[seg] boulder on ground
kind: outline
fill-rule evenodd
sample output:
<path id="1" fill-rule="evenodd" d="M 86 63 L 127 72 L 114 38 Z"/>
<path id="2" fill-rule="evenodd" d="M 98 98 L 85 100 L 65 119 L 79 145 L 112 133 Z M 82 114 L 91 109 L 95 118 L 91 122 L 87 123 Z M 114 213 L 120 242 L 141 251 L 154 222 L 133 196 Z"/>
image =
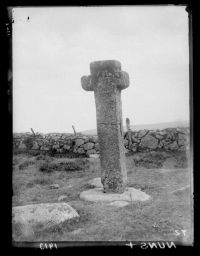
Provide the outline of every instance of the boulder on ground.
<path id="1" fill-rule="evenodd" d="M 50 227 L 56 225 L 73 218 L 79 217 L 78 213 L 68 204 L 63 202 L 59 202 L 61 203 L 46 203 L 36 204 L 21 206 L 17 206 L 12 208 L 12 219 L 13 229 L 17 226 L 24 227 L 21 229 L 17 229 L 21 231 L 21 232 L 22 233 L 17 235 L 21 235 L 25 237 L 27 236 L 27 232 L 31 234 L 35 226 L 42 225 L 46 227 Z"/>

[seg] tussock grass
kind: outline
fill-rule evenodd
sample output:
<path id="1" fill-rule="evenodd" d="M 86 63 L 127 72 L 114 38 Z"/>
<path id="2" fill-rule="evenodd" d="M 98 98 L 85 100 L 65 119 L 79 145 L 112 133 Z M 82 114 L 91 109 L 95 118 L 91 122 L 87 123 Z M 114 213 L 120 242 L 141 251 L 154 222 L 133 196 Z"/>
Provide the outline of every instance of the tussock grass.
<path id="1" fill-rule="evenodd" d="M 188 155 L 186 152 L 182 151 L 165 151 L 161 150 L 159 151 L 155 151 L 149 152 L 143 153 L 145 152 L 133 153 L 128 153 L 127 155 L 129 159 L 130 157 L 132 161 L 131 165 L 135 167 L 148 169 L 167 168 L 177 168 L 187 168 L 188 166 Z M 165 161 L 168 161 L 168 163 L 165 164 Z M 169 166 L 169 161 L 171 165 Z"/>
<path id="2" fill-rule="evenodd" d="M 19 160 L 15 155 L 13 158 L 13 166 L 15 166 L 19 164 Z"/>
<path id="3" fill-rule="evenodd" d="M 55 171 L 73 171 L 84 170 L 84 169 L 89 167 L 89 161 L 86 159 L 77 159 L 77 161 L 76 162 L 68 161 L 56 163 L 52 162 L 54 163 L 45 162 L 40 165 L 39 170 L 39 171 L 43 172 L 47 172 L 47 173 Z"/>
<path id="4" fill-rule="evenodd" d="M 47 155 L 41 154 L 37 156 L 36 159 L 37 160 L 42 160 L 46 162 L 49 162 L 53 160 L 53 158 Z"/>
<path id="5" fill-rule="evenodd" d="M 34 179 L 33 182 L 34 183 L 28 183 L 29 185 L 29 187 L 35 184 L 44 185 L 48 185 L 53 183 L 53 179 L 50 177 L 38 177 Z"/>
<path id="6" fill-rule="evenodd" d="M 25 161 L 18 166 L 19 170 L 23 170 L 27 168 L 28 166 L 33 165 L 36 163 L 33 161 L 27 160 Z"/>

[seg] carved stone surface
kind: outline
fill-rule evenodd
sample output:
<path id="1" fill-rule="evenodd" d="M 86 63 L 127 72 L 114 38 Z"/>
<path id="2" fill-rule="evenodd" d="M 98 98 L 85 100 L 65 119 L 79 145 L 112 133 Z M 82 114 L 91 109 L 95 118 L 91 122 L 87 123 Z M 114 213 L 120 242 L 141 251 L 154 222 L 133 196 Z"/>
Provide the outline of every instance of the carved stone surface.
<path id="1" fill-rule="evenodd" d="M 81 79 L 82 87 L 87 91 L 94 91 L 96 108 L 97 124 L 97 129 L 100 153 L 101 171 L 102 171 L 101 180 L 105 192 L 119 193 L 123 193 L 126 185 L 127 176 L 125 163 L 123 135 L 122 114 L 121 91 L 129 86 L 129 77 L 127 73 L 121 70 L 121 66 L 120 62 L 113 60 L 109 60 L 105 61 L 97 61 L 90 64 L 91 75 L 82 77 Z"/>

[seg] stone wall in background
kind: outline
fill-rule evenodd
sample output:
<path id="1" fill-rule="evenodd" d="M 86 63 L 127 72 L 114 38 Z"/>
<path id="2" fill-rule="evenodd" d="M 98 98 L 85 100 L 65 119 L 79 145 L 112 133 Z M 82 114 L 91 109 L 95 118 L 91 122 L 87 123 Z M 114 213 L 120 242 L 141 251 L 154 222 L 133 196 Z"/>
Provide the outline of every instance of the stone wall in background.
<path id="1" fill-rule="evenodd" d="M 99 154 L 98 136 L 89 136 L 78 134 L 75 136 L 71 134 L 61 134 L 57 133 L 43 134 L 38 134 L 34 135 L 30 133 L 19 133 L 21 134 L 13 133 L 13 150 L 30 150 L 49 151 L 53 153 L 64 153 L 71 152 L 81 154 L 89 155 L 94 154 Z M 124 145 L 126 149 L 135 152 L 145 152 L 159 150 L 159 149 L 166 150 L 185 150 L 189 149 L 189 128 L 169 128 L 162 130 L 147 130 L 131 131 L 131 135 L 126 132 L 124 135 Z"/>
<path id="2" fill-rule="evenodd" d="M 134 152 L 140 152 L 156 150 L 161 149 L 168 151 L 169 150 L 188 150 L 189 148 L 189 139 L 190 137 L 189 132 L 189 128 L 188 127 L 184 128 L 169 128 L 161 130 L 148 130 L 132 131 L 130 136 L 126 131 L 125 135 L 124 144 L 126 148 Z M 130 141 L 129 137 L 131 137 L 131 143 Z"/>

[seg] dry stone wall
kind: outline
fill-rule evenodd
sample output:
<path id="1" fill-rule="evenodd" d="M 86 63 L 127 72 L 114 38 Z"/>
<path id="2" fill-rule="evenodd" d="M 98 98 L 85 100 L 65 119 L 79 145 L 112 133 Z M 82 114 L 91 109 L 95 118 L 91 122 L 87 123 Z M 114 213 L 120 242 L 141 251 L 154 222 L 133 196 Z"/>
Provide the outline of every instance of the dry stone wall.
<path id="1" fill-rule="evenodd" d="M 97 136 L 74 135 L 53 133 L 49 134 L 38 134 L 35 136 L 30 133 L 23 133 L 19 134 L 15 133 L 13 136 L 13 149 L 22 150 L 27 150 L 50 151 L 53 153 L 62 153 L 73 152 L 73 153 L 89 155 L 99 153 L 99 145 Z M 162 130 L 147 130 L 131 131 L 131 139 L 129 134 L 124 132 L 124 145 L 126 149 L 135 152 L 145 152 L 159 150 L 159 149 L 166 150 L 185 150 L 189 149 L 189 128 L 169 128 Z"/>
<path id="2" fill-rule="evenodd" d="M 188 127 L 186 128 L 169 128 L 162 130 L 148 130 L 132 131 L 131 133 L 131 137 L 126 131 L 124 138 L 124 144 L 126 148 L 134 152 L 142 152 L 155 150 L 162 149 L 167 151 L 170 150 L 188 150 L 189 148 L 189 129 Z"/>
<path id="3" fill-rule="evenodd" d="M 13 149 L 24 150 L 31 150 L 50 151 L 53 153 L 62 153 L 71 152 L 75 153 L 88 155 L 93 154 L 95 154 L 99 152 L 99 148 L 97 136 L 72 135 L 60 134 L 38 134 L 35 136 L 29 133 L 25 133 L 21 134 L 14 134 L 13 137 Z"/>

